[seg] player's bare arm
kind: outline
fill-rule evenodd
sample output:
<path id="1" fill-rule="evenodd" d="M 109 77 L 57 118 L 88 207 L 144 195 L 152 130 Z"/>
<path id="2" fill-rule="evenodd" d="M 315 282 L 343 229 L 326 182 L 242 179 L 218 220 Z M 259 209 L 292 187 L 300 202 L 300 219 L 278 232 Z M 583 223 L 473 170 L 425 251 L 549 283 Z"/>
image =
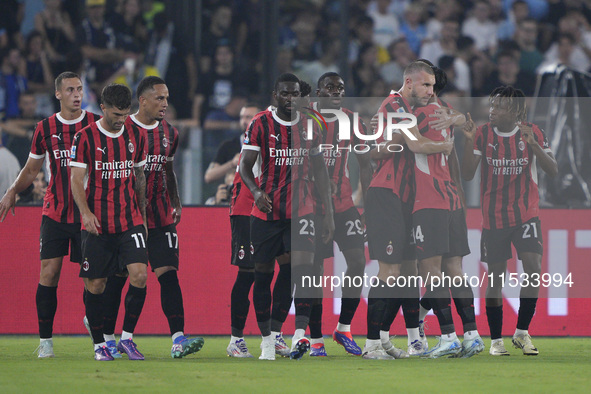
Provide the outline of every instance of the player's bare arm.
<path id="1" fill-rule="evenodd" d="M 12 211 L 12 215 L 15 216 L 15 210 L 16 194 L 20 193 L 30 186 L 41 169 L 44 159 L 37 159 L 29 157 L 24 167 L 20 172 L 14 183 L 8 189 L 0 202 L 0 222 L 3 222 L 9 210 Z"/>
<path id="2" fill-rule="evenodd" d="M 173 162 L 171 161 L 166 163 L 166 180 L 168 193 L 170 198 L 173 209 L 173 213 L 172 213 L 174 224 L 178 224 L 181 220 L 182 206 L 180 199 L 178 188 L 178 184 L 175 172 Z"/>
<path id="3" fill-rule="evenodd" d="M 72 193 L 74 199 L 79 209 L 84 228 L 90 233 L 95 235 L 99 235 L 98 228 L 100 228 L 100 224 L 97 218 L 90 210 L 87 202 L 85 189 L 84 188 L 84 179 L 87 173 L 87 169 L 80 167 L 71 167 L 71 175 L 70 177 Z"/>
<path id="4" fill-rule="evenodd" d="M 538 143 L 534 137 L 532 128 L 530 125 L 524 124 L 519 123 L 518 126 L 522 134 L 522 140 L 531 147 L 541 167 L 549 176 L 553 177 L 557 175 L 558 171 L 557 163 L 552 153 L 544 151 L 544 150 Z"/>
<path id="5" fill-rule="evenodd" d="M 477 128 L 469 113 L 467 113 L 467 120 L 462 129 L 465 139 L 464 144 L 462 165 L 461 166 L 461 173 L 463 178 L 468 181 L 473 179 L 481 158 L 480 156 L 474 154 L 473 146 Z"/>
<path id="6" fill-rule="evenodd" d="M 146 204 L 146 197 L 145 199 L 146 191 L 146 182 L 145 175 L 143 170 L 143 166 L 139 167 L 135 167 L 134 172 L 136 179 L 134 190 L 138 197 L 139 208 L 144 221 L 144 225 L 146 228 L 146 235 L 147 233 L 147 227 Z"/>
<path id="7" fill-rule="evenodd" d="M 222 164 L 211 162 L 204 176 L 205 183 L 210 183 L 217 180 L 222 178 L 230 171 L 234 169 L 238 166 L 240 154 L 238 152 L 232 160 Z"/>
<path id="8" fill-rule="evenodd" d="M 242 151 L 239 167 L 239 173 L 244 183 L 252 193 L 257 207 L 261 212 L 266 213 L 271 212 L 272 206 L 270 197 L 262 190 L 257 185 L 252 169 L 260 152 L 246 149 Z"/>
<path id="9" fill-rule="evenodd" d="M 322 239 L 324 243 L 332 242 L 335 227 L 334 224 L 334 216 L 330 184 L 328 172 L 322 154 L 310 156 L 315 181 L 322 200 L 323 205 L 325 209 L 325 214 L 323 218 L 323 228 Z"/>

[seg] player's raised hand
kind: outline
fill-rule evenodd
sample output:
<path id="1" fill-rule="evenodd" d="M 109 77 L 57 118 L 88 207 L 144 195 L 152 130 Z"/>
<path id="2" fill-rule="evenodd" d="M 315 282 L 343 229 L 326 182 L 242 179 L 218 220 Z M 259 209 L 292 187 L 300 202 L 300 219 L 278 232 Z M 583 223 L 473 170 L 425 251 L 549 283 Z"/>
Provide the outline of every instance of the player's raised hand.
<path id="1" fill-rule="evenodd" d="M 518 123 L 517 125 L 521 132 L 521 140 L 530 145 L 533 145 L 537 143 L 535 139 L 533 134 L 533 130 L 531 126 L 526 124 Z"/>
<path id="2" fill-rule="evenodd" d="M 98 220 L 95 215 L 91 212 L 89 212 L 85 214 L 80 215 L 82 216 L 82 222 L 86 231 L 87 231 L 92 234 L 97 236 L 99 235 L 98 228 L 100 228 L 100 224 Z"/>
<path id="3" fill-rule="evenodd" d="M 257 207 L 261 212 L 265 213 L 269 213 L 272 209 L 272 205 L 270 197 L 263 191 L 259 189 L 255 191 L 254 195 L 255 203 Z"/>
<path id="4" fill-rule="evenodd" d="M 11 211 L 13 216 L 15 215 L 15 205 L 16 197 L 15 193 L 9 190 L 6 193 L 0 201 L 0 222 L 3 222 L 8 212 Z"/>
<path id="5" fill-rule="evenodd" d="M 467 139 L 472 140 L 474 139 L 476 133 L 476 129 L 477 129 L 475 124 L 471 117 L 470 113 L 467 113 L 467 117 L 466 122 L 463 127 L 462 130 L 464 134 Z"/>

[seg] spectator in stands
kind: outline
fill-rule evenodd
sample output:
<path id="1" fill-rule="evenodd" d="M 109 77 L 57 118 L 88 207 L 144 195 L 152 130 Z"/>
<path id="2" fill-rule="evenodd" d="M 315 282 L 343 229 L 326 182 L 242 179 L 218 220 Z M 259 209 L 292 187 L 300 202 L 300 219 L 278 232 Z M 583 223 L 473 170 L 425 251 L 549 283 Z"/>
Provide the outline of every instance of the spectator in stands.
<path id="1" fill-rule="evenodd" d="M 205 201 L 205 205 L 219 205 L 223 206 L 230 205 L 230 199 L 232 195 L 232 190 L 234 177 L 236 172 L 235 170 L 224 175 L 224 183 L 218 185 L 217 190 L 215 195 L 209 198 Z"/>
<path id="2" fill-rule="evenodd" d="M 52 90 L 53 76 L 47 54 L 44 49 L 43 40 L 43 36 L 39 31 L 33 30 L 27 38 L 25 55 L 26 67 L 26 74 L 29 91 L 46 94 Z"/>
<path id="3" fill-rule="evenodd" d="M 85 68 L 90 86 L 96 92 L 100 92 L 103 86 L 113 78 L 115 73 L 126 59 L 135 59 L 137 55 L 131 52 L 127 52 L 117 47 L 116 37 L 113 28 L 104 18 L 105 12 L 105 0 L 86 0 L 87 17 L 82 22 L 77 32 L 77 37 L 83 54 L 86 60 Z"/>
<path id="4" fill-rule="evenodd" d="M 2 8 L 0 14 L 0 48 L 7 46 L 13 46 L 20 49 L 24 47 L 22 36 L 20 32 L 21 26 L 24 16 L 25 8 L 25 4 L 24 0 L 2 0 Z"/>
<path id="5" fill-rule="evenodd" d="M 48 56 L 51 65 L 52 79 L 65 70 L 66 57 L 76 42 L 76 35 L 74 27 L 67 12 L 62 9 L 62 0 L 45 0 L 45 9 L 38 13 L 35 17 L 35 29 L 40 32 L 43 37 L 44 49 Z"/>
<path id="6" fill-rule="evenodd" d="M 296 45 L 293 51 L 293 60 L 292 64 L 297 73 L 301 69 L 306 65 L 318 59 L 318 55 L 316 45 L 316 29 L 312 23 L 297 22 L 292 25 L 292 29 L 296 36 Z"/>
<path id="7" fill-rule="evenodd" d="M 169 21 L 164 12 L 153 16 L 154 29 L 149 38 L 145 63 L 156 67 L 160 76 L 166 81 L 170 96 L 169 102 L 176 108 L 179 118 L 186 119 L 191 117 L 192 104 L 197 85 L 197 67 L 194 52 L 181 32 L 173 23 Z"/>
<path id="8" fill-rule="evenodd" d="M 495 23 L 490 20 L 490 6 L 486 1 L 478 0 L 475 4 L 472 10 L 473 15 L 464 21 L 462 28 L 462 35 L 471 37 L 474 41 L 477 49 L 482 51 L 486 51 L 490 54 L 495 54 L 497 43 L 497 27 Z"/>
<path id="9" fill-rule="evenodd" d="M 8 119 L 18 117 L 19 113 L 18 103 L 20 94 L 27 90 L 26 69 L 26 64 L 20 53 L 19 49 L 15 47 L 0 49 L 0 119 Z"/>
<path id="10" fill-rule="evenodd" d="M 341 51 L 341 40 L 332 40 L 326 39 L 321 42 L 321 48 L 322 54 L 320 58 L 303 66 L 298 74 L 301 79 L 307 82 L 312 86 L 315 85 L 320 77 L 327 72 L 335 72 L 340 73 L 338 58 Z"/>
<path id="11" fill-rule="evenodd" d="M 474 93 L 483 96 L 487 96 L 497 87 L 510 85 L 523 91 L 527 97 L 531 97 L 534 92 L 536 84 L 535 75 L 532 73 L 526 71 L 520 70 L 518 60 L 513 53 L 506 51 L 508 52 L 502 52 L 497 55 L 497 70 L 494 71 L 487 77 L 482 89 L 479 93 Z"/>
<path id="12" fill-rule="evenodd" d="M 355 95 L 358 97 L 371 97 L 372 84 L 379 78 L 380 72 L 377 63 L 378 49 L 376 45 L 366 44 L 360 49 L 359 58 L 352 68 L 352 80 L 354 85 Z"/>
<path id="13" fill-rule="evenodd" d="M 518 24 L 524 20 L 529 16 L 529 8 L 528 3 L 522 0 L 518 0 L 513 3 L 511 7 L 511 11 L 505 20 L 502 21 L 499 25 L 497 33 L 497 37 L 499 41 L 507 40 L 513 38 Z"/>
<path id="14" fill-rule="evenodd" d="M 294 73 L 292 65 L 293 59 L 293 51 L 291 47 L 287 46 L 281 46 L 278 50 L 276 59 L 276 63 L 277 73 L 280 75 L 284 73 Z"/>
<path id="15" fill-rule="evenodd" d="M 145 22 L 141 14 L 141 7 L 140 0 L 125 0 L 121 2 L 121 11 L 113 14 L 109 19 L 109 23 L 113 28 L 116 34 L 117 46 L 131 52 L 138 53 L 142 52 L 145 48 L 148 34 Z"/>
<path id="16" fill-rule="evenodd" d="M 385 50 L 390 44 L 393 41 L 400 35 L 400 24 L 397 16 L 389 10 L 390 0 L 376 0 L 376 7 L 375 11 L 370 11 L 369 16 L 374 20 L 374 43 L 376 44 Z"/>
<path id="17" fill-rule="evenodd" d="M 356 22 L 354 22 L 354 26 L 352 34 L 353 38 L 349 44 L 349 56 L 348 60 L 349 64 L 353 64 L 358 57 L 360 48 L 364 45 L 369 44 L 373 44 L 373 36 L 374 24 L 373 19 L 365 14 L 361 14 L 357 16 Z M 351 16 L 355 19 L 355 14 Z"/>
<path id="18" fill-rule="evenodd" d="M 44 171 L 39 171 L 36 176 L 31 186 L 24 191 L 18 195 L 17 205 L 42 205 L 46 191 L 48 185 L 45 176 Z"/>
<path id="19" fill-rule="evenodd" d="M 455 78 L 451 79 L 448 74 L 448 82 L 450 80 L 463 95 L 467 96 L 471 95 L 472 83 L 471 79 L 472 75 L 470 69 L 470 64 L 474 56 L 474 52 L 475 48 L 474 41 L 471 37 L 463 36 L 458 38 L 457 43 L 457 50 L 453 65 L 454 63 Z"/>
<path id="20" fill-rule="evenodd" d="M 426 59 L 437 65 L 440 58 L 445 55 L 454 56 L 457 50 L 457 41 L 459 37 L 459 24 L 457 20 L 453 19 L 448 19 L 443 22 L 443 26 L 441 30 L 441 34 L 438 40 L 425 43 L 422 47 L 420 53 L 420 58 Z"/>
<path id="21" fill-rule="evenodd" d="M 198 80 L 197 90 L 193 105 L 193 119 L 201 125 L 210 110 L 223 109 L 230 101 L 233 95 L 238 91 L 255 92 L 258 84 L 255 72 L 247 69 L 234 62 L 234 55 L 228 42 L 222 42 L 215 50 L 214 64 L 209 73 L 201 75 Z"/>
<path id="22" fill-rule="evenodd" d="M 0 128 L 3 130 L 6 141 L 5 145 L 17 158 L 21 166 L 24 167 L 29 155 L 32 139 L 36 125 L 43 117 L 38 115 L 37 106 L 36 95 L 29 91 L 25 91 L 19 97 L 19 109 L 20 113 L 18 117 L 6 121 L 0 124 Z"/>
<path id="23" fill-rule="evenodd" d="M 538 27 L 535 19 L 527 18 L 518 23 L 514 36 L 514 40 L 520 48 L 520 69 L 529 72 L 534 72 L 543 61 L 544 57 L 537 47 L 537 43 Z"/>
<path id="24" fill-rule="evenodd" d="M 430 42 L 437 41 L 441 38 L 441 34 L 445 33 L 444 25 L 445 21 L 452 19 L 457 20 L 458 17 L 462 10 L 457 1 L 455 0 L 443 0 L 435 2 L 435 9 L 433 17 L 429 18 L 426 24 L 427 34 L 427 39 Z M 457 37 L 453 40 L 457 39 Z"/>
<path id="25" fill-rule="evenodd" d="M 234 50 L 234 42 L 232 42 L 231 30 L 232 26 L 232 8 L 226 4 L 221 3 L 214 10 L 208 29 L 205 31 L 201 40 L 201 57 L 200 62 L 201 72 L 205 73 L 209 72 L 212 66 L 212 62 L 216 49 L 216 43 L 223 41 L 227 42 L 233 52 Z"/>
<path id="26" fill-rule="evenodd" d="M 423 23 L 423 12 L 422 5 L 418 3 L 412 3 L 407 6 L 400 28 L 400 32 L 405 36 L 412 51 L 417 55 L 420 53 L 421 46 L 423 42 L 427 37 L 427 31 L 425 26 Z"/>
<path id="27" fill-rule="evenodd" d="M 142 12 L 143 18 L 146 23 L 147 30 L 151 30 L 155 27 L 154 24 L 154 19 L 156 15 L 165 11 L 165 6 L 164 2 L 155 0 L 142 0 Z"/>
<path id="28" fill-rule="evenodd" d="M 404 80 L 403 76 L 404 70 L 412 61 L 416 60 L 416 56 L 411 49 L 405 37 L 400 37 L 390 44 L 388 49 L 390 55 L 391 61 L 381 66 L 380 71 L 381 78 L 391 87 L 397 91 L 403 84 Z"/>
<path id="29" fill-rule="evenodd" d="M 540 71 L 558 64 L 562 64 L 581 72 L 587 72 L 591 66 L 591 37 L 586 37 L 584 33 L 586 22 L 580 18 L 578 14 L 574 13 L 570 13 L 560 19 L 558 26 L 558 39 L 550 47 L 544 56 L 545 60 L 538 70 Z"/>
<path id="30" fill-rule="evenodd" d="M 537 71 L 540 73 L 549 72 L 553 72 L 557 66 L 562 65 L 580 72 L 586 72 L 588 68 L 583 68 L 587 66 L 576 62 L 577 52 L 578 47 L 577 42 L 574 36 L 568 33 L 564 33 L 559 36 L 557 42 L 550 48 L 553 52 L 551 56 L 546 55 L 546 59 L 539 67 Z"/>
<path id="31" fill-rule="evenodd" d="M 204 134 L 203 142 L 206 149 L 219 147 L 222 142 L 227 139 L 235 137 L 247 128 L 240 129 L 240 112 L 242 107 L 247 103 L 246 92 L 239 91 L 235 94 L 227 105 L 222 109 L 214 109 L 209 112 L 203 124 Z"/>

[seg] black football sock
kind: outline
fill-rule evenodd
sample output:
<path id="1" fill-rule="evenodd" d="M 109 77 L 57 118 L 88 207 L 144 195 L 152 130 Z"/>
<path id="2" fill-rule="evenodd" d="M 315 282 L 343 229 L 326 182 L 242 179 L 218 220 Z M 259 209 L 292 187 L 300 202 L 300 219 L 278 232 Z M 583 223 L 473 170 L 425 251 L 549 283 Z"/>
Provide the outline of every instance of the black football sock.
<path id="1" fill-rule="evenodd" d="M 341 298 L 341 310 L 339 319 L 339 323 L 346 325 L 350 325 L 360 302 L 360 298 L 359 297 L 355 298 Z"/>
<path id="2" fill-rule="evenodd" d="M 266 273 L 255 271 L 254 277 L 253 298 L 253 302 L 256 315 L 257 323 L 261 332 L 262 336 L 267 336 L 271 334 L 270 320 L 272 296 L 270 287 L 274 274 L 274 272 Z"/>
<path id="3" fill-rule="evenodd" d="M 474 300 L 473 291 L 466 281 L 463 281 L 462 286 L 451 286 L 451 294 L 456 307 L 456 311 L 461 318 L 463 325 L 463 330 L 464 332 L 472 331 L 477 329 L 474 308 Z"/>
<path id="4" fill-rule="evenodd" d="M 254 282 L 254 272 L 238 271 L 235 283 L 232 289 L 231 298 L 231 326 L 232 336 L 237 337 L 243 337 L 243 329 L 244 329 L 248 314 L 250 305 L 249 296 L 250 290 Z"/>
<path id="5" fill-rule="evenodd" d="M 535 312 L 537 302 L 538 298 L 520 298 L 520 305 L 518 313 L 517 328 L 521 330 L 528 330 L 530 324 Z"/>
<path id="6" fill-rule="evenodd" d="M 296 284 L 294 301 L 296 314 L 295 319 L 295 328 L 306 330 L 309 323 L 312 306 L 317 298 L 321 297 L 322 288 L 306 288 L 296 285 L 302 283 L 300 278 L 309 277 L 311 278 L 315 275 L 317 275 L 317 267 L 311 264 L 304 264 L 300 265 L 292 265 L 292 277 L 295 281 Z"/>
<path id="7" fill-rule="evenodd" d="M 172 335 L 178 332 L 184 332 L 184 310 L 182 293 L 178 278 L 177 270 L 170 270 L 159 276 L 158 279 L 161 289 L 161 303 L 162 309 L 168 321 L 171 334 Z"/>
<path id="8" fill-rule="evenodd" d="M 371 287 L 368 297 L 367 327 L 367 339 L 374 340 L 380 340 L 380 331 L 386 308 L 388 299 L 387 300 L 386 283 L 380 280 L 377 287 Z"/>
<path id="9" fill-rule="evenodd" d="M 311 310 L 309 325 L 310 331 L 310 337 L 314 339 L 322 338 L 322 318 L 323 306 L 322 299 L 317 299 Z"/>
<path id="10" fill-rule="evenodd" d="M 402 308 L 405 321 L 405 325 L 407 329 L 416 328 L 419 326 L 419 292 L 417 288 L 413 286 L 409 285 L 403 288 L 403 293 Z"/>
<path id="11" fill-rule="evenodd" d="M 49 287 L 38 284 L 36 295 L 36 303 L 40 338 L 45 339 L 52 338 L 53 324 L 57 308 L 57 287 Z"/>
<path id="12" fill-rule="evenodd" d="M 503 311 L 502 304 L 501 306 L 493 306 L 495 307 L 487 306 L 486 311 L 489 328 L 490 328 L 491 340 L 498 339 L 502 338 Z"/>
<path id="13" fill-rule="evenodd" d="M 115 330 L 116 323 L 120 306 L 122 291 L 128 277 L 122 277 L 114 275 L 108 278 L 103 295 L 103 305 L 104 321 L 103 332 L 107 335 L 113 335 Z"/>
<path id="14" fill-rule="evenodd" d="M 391 326 L 393 323 L 403 302 L 402 293 L 402 289 L 398 287 L 393 288 L 389 289 L 388 296 L 386 300 L 386 306 L 384 311 L 384 315 L 382 320 L 381 329 L 383 331 L 390 331 Z"/>
<path id="15" fill-rule="evenodd" d="M 285 321 L 289 313 L 293 299 L 292 298 L 291 275 L 291 263 L 279 265 L 279 270 L 273 289 L 273 300 L 271 314 L 271 331 L 280 332 Z"/>
<path id="16" fill-rule="evenodd" d="M 430 294 L 429 290 L 428 289 L 424 296 L 420 299 L 420 306 L 421 306 L 428 311 L 432 309 L 432 308 L 429 296 Z"/>
<path id="17" fill-rule="evenodd" d="M 430 295 L 430 301 L 434 312 L 438 319 L 442 335 L 454 333 L 455 329 L 452 316 L 451 307 L 450 291 L 448 287 L 435 287 Z"/>
<path id="18" fill-rule="evenodd" d="M 130 283 L 125 299 L 125 314 L 123 326 L 123 331 L 133 333 L 134 331 L 142 311 L 146 296 L 147 288 L 138 288 L 134 286 Z"/>
<path id="19" fill-rule="evenodd" d="M 103 315 L 103 294 L 93 294 L 87 291 L 86 300 L 86 315 L 90 328 L 93 341 L 94 344 L 99 344 L 105 342 L 103 335 L 104 316 Z"/>

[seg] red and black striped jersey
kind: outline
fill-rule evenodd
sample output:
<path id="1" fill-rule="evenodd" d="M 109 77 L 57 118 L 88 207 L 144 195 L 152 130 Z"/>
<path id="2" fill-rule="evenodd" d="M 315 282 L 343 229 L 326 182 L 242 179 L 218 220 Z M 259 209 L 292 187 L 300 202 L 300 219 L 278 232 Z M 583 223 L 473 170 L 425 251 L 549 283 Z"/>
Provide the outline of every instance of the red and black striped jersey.
<path id="1" fill-rule="evenodd" d="M 498 229 L 511 227 L 524 223 L 533 218 L 538 216 L 539 204 L 538 179 L 536 161 L 532 148 L 521 139 L 521 130 L 516 126 L 511 132 L 503 133 L 488 123 L 477 128 L 474 144 L 474 154 L 481 156 L 481 203 L 483 218 L 483 227 L 487 229 Z M 536 124 L 526 123 L 532 127 L 534 138 L 544 151 L 551 152 L 548 141 L 543 131 Z"/>
<path id="2" fill-rule="evenodd" d="M 70 170 L 69 166 L 72 142 L 76 133 L 89 124 L 99 120 L 100 116 L 83 110 L 79 118 L 72 120 L 65 120 L 58 112 L 38 123 L 36 127 L 29 156 L 35 159 L 44 159 L 47 153 L 50 172 L 50 179 L 44 199 L 42 214 L 58 222 L 65 223 L 80 223 L 80 216 L 78 208 L 74 202 L 70 186 Z"/>
<path id="3" fill-rule="evenodd" d="M 414 197 L 414 181 L 413 179 L 414 155 L 406 146 L 402 152 L 392 153 L 387 159 L 379 160 L 371 182 L 369 187 L 375 187 L 391 189 L 403 202 L 411 201 Z M 398 92 L 394 92 L 387 98 L 383 102 L 378 112 L 382 114 L 385 123 L 387 118 L 387 114 L 396 112 L 412 114 L 411 106 L 405 98 L 401 96 Z M 384 137 L 385 129 L 383 134 L 375 143 L 380 143 L 385 141 Z"/>
<path id="4" fill-rule="evenodd" d="M 310 156 L 321 154 L 318 146 L 320 141 L 317 129 L 301 113 L 297 113 L 294 121 L 290 122 L 281 120 L 273 110 L 266 110 L 256 115 L 248 128 L 242 149 L 252 150 L 260 152 L 261 166 L 261 175 L 259 179 L 259 187 L 271 198 L 272 210 L 268 213 L 263 213 L 256 206 L 252 207 L 251 215 L 269 221 L 305 216 L 314 212 L 314 199 L 312 193 L 313 184 L 310 163 Z M 311 139 L 307 139 L 307 131 L 311 127 Z"/>
<path id="5" fill-rule="evenodd" d="M 105 234 L 122 233 L 135 226 L 143 224 L 143 220 L 139 207 L 139 201 L 134 189 L 136 180 L 134 169 L 146 165 L 146 133 L 133 124 L 124 126 L 117 134 L 110 133 L 103 128 L 99 121 L 91 124 L 76 134 L 73 145 L 70 166 L 86 168 L 88 180 L 86 187 L 86 196 L 89 207 L 100 223 L 99 232 Z"/>
<path id="6" fill-rule="evenodd" d="M 244 184 L 239 173 L 239 166 L 237 166 L 234 178 L 230 203 L 230 216 L 250 216 L 253 208 L 254 198 L 249 189 Z M 260 175 L 260 156 L 259 156 L 252 170 L 257 182 Z M 243 137 L 246 138 L 246 131 Z"/>
<path id="7" fill-rule="evenodd" d="M 348 159 L 351 152 L 359 154 L 366 154 L 369 150 L 361 149 L 355 150 L 355 147 L 367 146 L 366 141 L 362 141 L 350 130 L 346 131 L 351 134 L 351 139 L 345 139 L 341 140 L 339 137 L 339 124 L 336 117 L 332 117 L 324 115 L 328 129 L 320 131 L 321 137 L 321 149 L 327 169 L 328 169 L 329 177 L 336 186 L 336 191 L 333 196 L 334 212 L 339 213 L 344 212 L 353 207 L 352 190 L 349 177 Z M 367 129 L 362 119 L 354 115 L 353 111 L 343 108 L 340 109 L 349 117 L 351 126 L 356 119 L 357 121 L 357 130 L 363 134 L 367 134 Z M 313 102 L 312 107 L 315 111 L 319 111 L 317 102 Z M 317 200 L 320 205 L 320 200 L 317 196 Z"/>
<path id="8" fill-rule="evenodd" d="M 178 145 L 178 130 L 171 125 L 165 120 L 157 122 L 152 125 L 145 125 L 138 120 L 135 115 L 130 115 L 126 121 L 126 126 L 130 127 L 133 124 L 141 129 L 141 131 L 146 133 L 147 143 L 147 155 L 144 171 L 146 179 L 146 211 L 148 228 L 154 228 L 168 226 L 174 222 L 172 215 L 173 209 L 167 187 L 166 163 L 173 161 Z"/>
<path id="9" fill-rule="evenodd" d="M 415 196 L 413 212 L 423 209 L 443 209 L 452 211 L 461 208 L 461 202 L 456 185 L 451 178 L 447 156 L 443 153 L 429 154 L 430 155 L 415 153 L 415 166 L 414 170 L 415 188 Z M 443 141 L 447 138 L 453 138 L 453 127 L 449 129 L 437 130 L 429 126 L 429 122 L 434 119 L 429 117 L 442 107 L 439 103 L 432 103 L 425 106 L 421 107 L 415 109 L 414 113 L 417 119 L 417 123 L 419 131 L 424 137 L 434 141 Z"/>

